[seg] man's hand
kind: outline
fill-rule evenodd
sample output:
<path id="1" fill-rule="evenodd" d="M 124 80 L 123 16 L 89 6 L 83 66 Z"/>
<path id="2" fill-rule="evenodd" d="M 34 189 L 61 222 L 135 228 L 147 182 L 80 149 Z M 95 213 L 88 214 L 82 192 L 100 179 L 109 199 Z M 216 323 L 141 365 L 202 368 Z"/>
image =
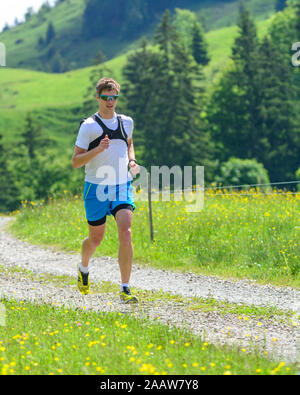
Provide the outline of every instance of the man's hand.
<path id="1" fill-rule="evenodd" d="M 129 164 L 130 170 L 130 172 L 134 178 L 135 177 L 140 173 L 140 166 L 136 163 L 134 161 L 130 161 Z"/>
<path id="2" fill-rule="evenodd" d="M 106 135 L 104 139 L 101 140 L 100 144 L 96 147 L 89 151 L 75 145 L 75 149 L 74 152 L 72 159 L 72 165 L 74 168 L 78 168 L 84 166 L 100 153 L 104 151 L 105 149 L 109 148 L 110 142 L 110 138 L 109 140 L 108 135 Z"/>
<path id="3" fill-rule="evenodd" d="M 105 138 L 101 140 L 100 144 L 96 147 L 97 152 L 99 152 L 100 153 L 109 148 L 110 142 L 110 138 L 109 140 L 108 135 L 105 135 Z"/>

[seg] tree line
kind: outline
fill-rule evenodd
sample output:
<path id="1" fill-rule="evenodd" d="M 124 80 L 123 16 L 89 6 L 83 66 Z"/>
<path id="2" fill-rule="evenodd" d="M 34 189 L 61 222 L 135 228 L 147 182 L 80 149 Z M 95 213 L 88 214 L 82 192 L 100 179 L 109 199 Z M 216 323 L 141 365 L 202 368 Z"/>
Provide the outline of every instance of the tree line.
<path id="1" fill-rule="evenodd" d="M 185 48 L 171 21 L 169 12 L 165 13 L 156 31 L 154 41 L 159 47 L 159 53 L 147 49 L 145 40 L 140 49 L 130 56 L 124 71 L 126 81 L 123 91 L 127 103 L 126 107 L 135 120 L 136 127 L 143 137 L 143 154 L 142 159 L 146 165 L 205 165 L 206 181 L 213 182 L 220 173 L 224 163 L 235 158 L 246 160 L 252 159 L 263 165 L 271 182 L 294 180 L 299 167 L 300 149 L 299 87 L 299 70 L 292 66 L 289 40 L 289 48 L 285 45 L 278 46 L 278 34 L 282 35 L 282 43 L 286 42 L 286 32 L 281 29 L 282 15 L 275 19 L 270 34 L 259 40 L 257 34 L 256 27 L 246 7 L 241 4 L 238 22 L 239 33 L 232 48 L 231 62 L 219 80 L 214 84 L 210 97 L 204 89 L 203 61 L 196 63 L 198 43 L 203 47 L 203 36 L 194 47 L 194 55 Z M 300 1 L 295 6 L 289 34 L 295 38 L 300 32 L 297 28 L 300 22 Z"/>
<path id="2" fill-rule="evenodd" d="M 19 209 L 22 201 L 34 201 L 43 199 L 47 202 L 50 197 L 56 197 L 63 196 L 65 190 L 74 195 L 81 192 L 80 185 L 82 181 L 83 173 L 79 171 L 75 172 L 70 163 L 73 151 L 72 147 L 66 149 L 64 154 L 59 154 L 56 142 L 52 139 L 47 137 L 43 126 L 31 113 L 27 113 L 22 131 L 16 142 L 12 143 L 5 142 L 3 137 L 0 133 L 0 172 L 1 188 L 3 192 L 0 196 L 0 213 L 8 212 Z"/>
<path id="3" fill-rule="evenodd" d="M 158 19 L 166 9 L 174 10 L 176 8 L 183 8 L 188 9 L 200 4 L 198 0 L 133 0 L 129 1 L 125 0 L 87 0 L 83 14 L 82 29 L 82 33 L 88 40 L 89 38 L 102 37 L 108 33 L 116 39 L 122 39 L 126 36 L 126 40 L 132 40 L 138 38 L 150 27 L 158 22 Z M 219 0 L 224 3 L 232 1 L 230 0 Z M 213 4 L 216 0 L 206 1 Z"/>

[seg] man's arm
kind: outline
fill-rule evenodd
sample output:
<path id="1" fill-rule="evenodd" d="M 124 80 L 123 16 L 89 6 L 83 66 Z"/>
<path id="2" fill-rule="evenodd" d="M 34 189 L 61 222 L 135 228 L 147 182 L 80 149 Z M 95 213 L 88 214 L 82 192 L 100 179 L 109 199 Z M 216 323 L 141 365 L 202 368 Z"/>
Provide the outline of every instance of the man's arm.
<path id="1" fill-rule="evenodd" d="M 128 144 L 128 157 L 129 161 L 131 159 L 135 159 L 135 155 L 134 148 L 133 140 L 132 138 L 128 138 L 127 140 Z"/>
<path id="2" fill-rule="evenodd" d="M 72 164 L 73 168 L 79 168 L 83 166 L 91 160 L 94 156 L 92 150 L 88 151 L 84 149 L 77 146 L 75 146 L 74 153 L 72 159 Z"/>
<path id="3" fill-rule="evenodd" d="M 75 145 L 74 153 L 72 159 L 72 166 L 75 168 L 79 168 L 83 166 L 89 162 L 96 156 L 100 153 L 102 152 L 109 147 L 110 141 L 107 135 L 106 136 L 103 140 L 102 139 L 98 146 L 88 151 L 87 150 L 82 148 Z"/>
<path id="4" fill-rule="evenodd" d="M 132 161 L 129 162 L 130 171 L 133 177 L 137 177 L 135 176 L 140 173 L 140 167 L 136 162 Z M 128 141 L 128 156 L 129 160 L 131 159 L 135 159 L 135 155 L 133 142 L 132 138 L 130 138 L 126 141 Z"/>

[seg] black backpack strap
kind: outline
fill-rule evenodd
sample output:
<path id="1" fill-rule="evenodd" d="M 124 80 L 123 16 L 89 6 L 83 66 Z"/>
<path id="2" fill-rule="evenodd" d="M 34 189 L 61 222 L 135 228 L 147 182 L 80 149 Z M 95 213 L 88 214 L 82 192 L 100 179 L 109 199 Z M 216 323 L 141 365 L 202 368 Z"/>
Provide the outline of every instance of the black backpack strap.
<path id="1" fill-rule="evenodd" d="M 111 139 L 120 139 L 122 140 L 128 145 L 127 139 L 128 137 L 124 129 L 123 121 L 122 120 L 121 116 L 117 114 L 118 124 L 119 125 L 117 130 L 113 131 L 108 128 L 107 127 L 94 113 L 93 118 L 100 126 L 103 129 L 104 133 L 104 134 L 108 134 L 108 137 Z"/>
<path id="2" fill-rule="evenodd" d="M 93 120 L 97 122 L 102 129 L 103 129 L 104 133 L 89 144 L 88 151 L 94 148 L 99 145 L 101 141 L 105 136 L 107 133 L 110 139 L 116 138 L 115 139 L 122 139 L 127 145 L 128 147 L 128 143 L 127 141 L 128 137 L 125 131 L 123 123 L 121 116 L 117 114 L 118 121 L 119 123 L 119 127 L 116 131 L 112 131 L 106 127 L 106 125 L 102 123 L 102 121 L 94 114 L 91 116 Z M 87 117 L 80 122 L 80 125 L 87 119 Z M 115 135 L 111 133 L 116 133 L 116 135 Z"/>
<path id="3" fill-rule="evenodd" d="M 80 126 L 85 122 L 88 118 L 83 118 L 80 122 Z M 95 121 L 96 119 L 95 114 L 94 114 L 90 117 L 93 118 Z"/>
<path id="4" fill-rule="evenodd" d="M 125 131 L 123 123 L 123 121 L 120 115 L 117 115 L 118 120 L 119 120 L 121 131 L 125 141 L 126 141 L 127 144 L 127 142 L 128 136 Z"/>
<path id="5" fill-rule="evenodd" d="M 93 120 L 97 122 L 100 127 L 101 127 L 105 134 L 106 132 L 110 137 L 110 133 L 109 130 L 105 124 L 101 121 L 99 117 L 94 114 L 95 115 L 92 115 Z"/>
<path id="6" fill-rule="evenodd" d="M 80 126 L 84 123 L 87 118 L 85 118 L 80 121 Z"/>

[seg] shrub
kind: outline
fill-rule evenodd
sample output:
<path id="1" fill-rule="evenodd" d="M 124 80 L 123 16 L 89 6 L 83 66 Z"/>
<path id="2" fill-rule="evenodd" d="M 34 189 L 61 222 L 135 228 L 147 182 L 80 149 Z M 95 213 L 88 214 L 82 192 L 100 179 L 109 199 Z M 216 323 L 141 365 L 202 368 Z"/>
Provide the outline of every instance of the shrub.
<path id="1" fill-rule="evenodd" d="M 263 184 L 270 183 L 268 173 L 264 166 L 255 159 L 243 159 L 231 157 L 227 162 L 225 162 L 221 165 L 220 174 L 216 181 L 224 185 L 244 185 Z M 271 189 L 268 187 L 260 188 L 261 189 L 266 190 Z M 247 187 L 242 188 L 247 190 Z"/>
<path id="2" fill-rule="evenodd" d="M 300 181 L 300 167 L 296 172 L 296 180 L 299 180 Z M 297 184 L 297 191 L 300 191 L 300 182 Z"/>

